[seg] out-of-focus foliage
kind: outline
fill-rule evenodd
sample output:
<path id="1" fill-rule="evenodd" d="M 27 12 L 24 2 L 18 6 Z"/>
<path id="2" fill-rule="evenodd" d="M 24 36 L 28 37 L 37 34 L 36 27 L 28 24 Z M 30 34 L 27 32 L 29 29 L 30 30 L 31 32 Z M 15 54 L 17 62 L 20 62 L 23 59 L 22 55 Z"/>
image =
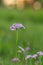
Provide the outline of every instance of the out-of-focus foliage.
<path id="1" fill-rule="evenodd" d="M 17 5 L 18 8 L 20 4 L 22 6 L 23 5 L 24 6 L 28 6 L 33 5 L 36 1 L 40 2 L 43 7 L 43 0 L 14 0 L 14 1 L 13 4 L 18 4 Z M 12 2 L 10 1 L 13 1 L 13 0 L 9 1 L 11 0 L 0 0 L 0 4 L 4 3 L 2 2 L 5 1 L 7 2 L 8 1 Z M 15 2 L 16 3 L 14 3 L 14 2 Z"/>
<path id="2" fill-rule="evenodd" d="M 0 6 L 2 4 L 2 0 L 0 0 Z"/>

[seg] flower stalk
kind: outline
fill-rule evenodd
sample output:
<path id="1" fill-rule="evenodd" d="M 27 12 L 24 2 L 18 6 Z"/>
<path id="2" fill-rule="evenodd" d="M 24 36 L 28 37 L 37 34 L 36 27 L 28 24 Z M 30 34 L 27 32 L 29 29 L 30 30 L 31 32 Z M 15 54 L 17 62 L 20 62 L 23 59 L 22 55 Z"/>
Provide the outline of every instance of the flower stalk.
<path id="1" fill-rule="evenodd" d="M 16 49 L 16 55 L 17 57 L 18 46 L 17 48 L 18 42 L 18 32 L 19 32 L 17 28 L 16 33 L 16 47 L 15 45 Z"/>
<path id="2" fill-rule="evenodd" d="M 39 65 L 42 65 L 42 59 L 41 61 L 42 57 L 43 56 L 39 56 Z"/>

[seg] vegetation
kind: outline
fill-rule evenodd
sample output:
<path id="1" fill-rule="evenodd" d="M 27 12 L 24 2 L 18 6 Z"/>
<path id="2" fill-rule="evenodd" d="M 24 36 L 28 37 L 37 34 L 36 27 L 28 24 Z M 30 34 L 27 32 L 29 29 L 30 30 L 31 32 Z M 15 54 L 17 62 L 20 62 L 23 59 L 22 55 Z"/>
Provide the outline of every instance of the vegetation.
<path id="1" fill-rule="evenodd" d="M 16 31 L 10 31 L 10 26 L 14 23 L 22 23 L 25 27 L 27 29 L 20 31 L 19 32 L 19 42 L 18 47 L 19 45 L 24 48 L 29 47 L 31 48 L 31 50 L 29 54 L 32 54 L 37 52 L 38 51 L 43 51 L 43 9 L 36 11 L 32 9 L 28 9 L 27 7 L 27 9 L 19 10 L 15 9 L 11 9 L 3 8 L 1 6 L 0 11 L 0 64 L 5 65 L 14 65 L 16 64 L 11 62 L 12 57 L 16 56 L 15 55 L 15 51 L 16 53 L 15 48 L 16 50 L 15 46 L 16 40 L 15 42 L 16 38 Z M 23 65 L 21 63 L 19 64 L 18 62 L 17 65 Z M 22 55 L 21 58 L 22 60 Z"/>

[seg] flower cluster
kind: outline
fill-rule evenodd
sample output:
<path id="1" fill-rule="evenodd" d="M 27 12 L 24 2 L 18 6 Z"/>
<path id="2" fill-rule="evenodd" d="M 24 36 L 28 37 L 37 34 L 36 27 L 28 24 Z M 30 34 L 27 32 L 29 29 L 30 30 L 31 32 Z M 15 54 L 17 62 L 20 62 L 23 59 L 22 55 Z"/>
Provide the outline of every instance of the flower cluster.
<path id="1" fill-rule="evenodd" d="M 18 53 L 22 54 L 23 53 L 24 55 L 23 56 L 24 56 L 25 61 L 29 60 L 29 59 L 32 59 L 32 60 L 30 60 L 31 61 L 34 59 L 35 60 L 35 64 L 38 65 L 41 62 L 38 60 L 38 57 L 40 57 L 41 56 L 42 57 L 43 56 L 43 52 L 42 51 L 40 51 L 35 54 L 30 54 L 28 55 L 26 54 L 26 49 L 28 50 L 29 53 L 30 48 L 28 47 L 24 49 L 23 47 L 20 46 L 18 46 L 19 47 L 19 50 Z M 21 60 L 19 58 L 14 58 L 12 59 L 13 62 L 17 62 Z M 40 58 L 40 59 L 42 59 Z M 28 48 L 28 49 L 27 48 Z M 31 63 L 32 63 L 32 62 Z"/>
<path id="2" fill-rule="evenodd" d="M 27 55 L 25 56 L 25 60 L 31 59 L 29 58 L 35 59 L 39 56 L 37 55 L 43 56 L 42 54 L 43 52 L 39 51 L 41 52 L 37 52 L 37 54 L 29 55 Z M 10 61 L 16 62 L 20 61 L 19 58 L 14 58 Z M 24 52 L 25 51 L 22 47 L 18 47 Z"/>
<path id="3" fill-rule="evenodd" d="M 43 52 L 39 51 L 41 52 L 37 52 L 37 53 L 39 56 L 43 56 Z"/>
<path id="4" fill-rule="evenodd" d="M 32 55 L 30 54 L 31 55 L 26 55 L 25 57 L 25 61 L 26 60 L 30 58 L 35 59 L 39 56 L 43 56 L 43 52 L 41 51 L 37 52 L 37 53 Z M 28 50 L 29 53 L 30 48 L 28 47 L 25 49 L 20 46 L 19 47 L 20 50 L 17 52 L 21 53 L 22 53 L 22 52 L 26 54 L 26 51 Z M 27 48 L 28 48 L 29 49 L 27 49 Z"/>
<path id="5" fill-rule="evenodd" d="M 41 51 L 40 51 L 35 54 L 31 55 L 27 55 L 25 58 L 26 60 L 30 58 L 35 59 L 39 56 L 43 56 L 43 52 Z"/>
<path id="6" fill-rule="evenodd" d="M 36 54 L 32 54 L 34 55 L 27 55 L 25 58 L 25 60 L 30 59 L 28 58 L 36 59 L 38 55 Z"/>
<path id="7" fill-rule="evenodd" d="M 16 24 L 12 24 L 14 25 L 10 26 L 10 30 L 12 30 L 12 31 L 17 29 L 21 29 L 21 28 L 25 29 L 25 28 L 22 24 L 18 23 Z"/>

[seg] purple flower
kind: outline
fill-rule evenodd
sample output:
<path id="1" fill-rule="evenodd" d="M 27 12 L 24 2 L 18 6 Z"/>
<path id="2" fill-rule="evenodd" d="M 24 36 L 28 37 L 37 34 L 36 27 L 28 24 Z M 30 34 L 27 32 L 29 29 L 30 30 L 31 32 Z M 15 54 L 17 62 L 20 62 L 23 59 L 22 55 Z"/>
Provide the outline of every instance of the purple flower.
<path id="1" fill-rule="evenodd" d="M 15 30 L 15 26 L 11 26 L 10 29 L 10 30 L 14 31 L 12 30 Z"/>
<path id="2" fill-rule="evenodd" d="M 38 54 L 34 54 L 30 57 L 36 59 L 37 55 Z"/>
<path id="3" fill-rule="evenodd" d="M 43 52 L 41 51 L 36 53 L 39 54 L 37 55 L 43 56 Z"/>
<path id="4" fill-rule="evenodd" d="M 21 28 L 25 29 L 25 28 L 22 24 L 16 23 L 18 24 L 13 24 L 10 28 L 10 30 L 20 29 Z"/>
<path id="5" fill-rule="evenodd" d="M 19 60 L 19 58 L 14 58 L 10 61 L 14 62 L 18 62 Z"/>
<path id="6" fill-rule="evenodd" d="M 16 25 L 15 23 L 15 28 L 26 28 L 21 24 L 17 23 Z"/>

